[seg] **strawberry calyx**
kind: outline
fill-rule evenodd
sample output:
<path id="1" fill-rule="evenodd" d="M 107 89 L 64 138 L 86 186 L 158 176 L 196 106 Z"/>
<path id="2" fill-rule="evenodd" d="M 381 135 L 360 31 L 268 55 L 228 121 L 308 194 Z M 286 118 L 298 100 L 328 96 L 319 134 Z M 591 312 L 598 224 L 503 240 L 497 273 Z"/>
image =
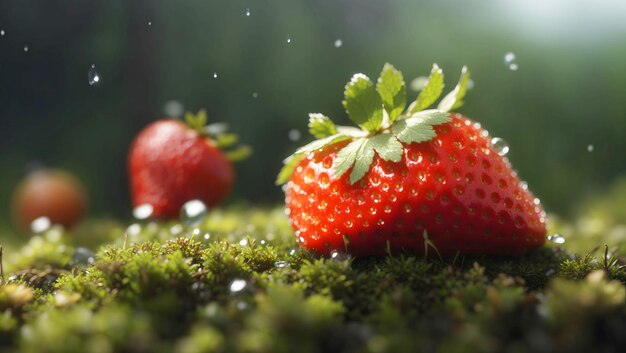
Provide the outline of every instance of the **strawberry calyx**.
<path id="1" fill-rule="evenodd" d="M 330 118 L 320 113 L 309 113 L 309 132 L 317 139 L 298 149 L 284 161 L 284 165 L 277 178 L 276 184 L 280 185 L 286 183 L 300 161 L 312 152 L 342 141 L 350 141 L 338 153 L 332 165 L 335 177 L 339 178 L 351 169 L 349 180 L 352 185 L 358 182 L 369 170 L 376 154 L 385 161 L 400 162 L 404 145 L 429 141 L 437 136 L 433 126 L 450 122 L 449 112 L 463 105 L 470 73 L 467 67 L 463 66 L 458 84 L 438 103 L 437 109 L 427 109 L 437 101 L 443 90 L 443 71 L 434 63 L 426 84 L 417 97 L 406 109 L 406 92 L 405 83 L 402 73 L 386 62 L 377 81 L 376 87 L 366 75 L 359 73 L 354 75 L 345 87 L 343 105 L 350 120 L 360 127 L 340 126 L 335 125 Z"/>
<path id="2" fill-rule="evenodd" d="M 239 144 L 239 135 L 228 132 L 228 124 L 220 122 L 207 125 L 208 119 L 206 110 L 202 109 L 196 113 L 186 112 L 184 118 L 185 122 L 192 130 L 196 131 L 199 135 L 204 137 L 210 144 L 224 151 L 226 158 L 231 161 L 235 162 L 244 160 L 251 155 L 252 151 L 250 146 L 243 144 Z"/>

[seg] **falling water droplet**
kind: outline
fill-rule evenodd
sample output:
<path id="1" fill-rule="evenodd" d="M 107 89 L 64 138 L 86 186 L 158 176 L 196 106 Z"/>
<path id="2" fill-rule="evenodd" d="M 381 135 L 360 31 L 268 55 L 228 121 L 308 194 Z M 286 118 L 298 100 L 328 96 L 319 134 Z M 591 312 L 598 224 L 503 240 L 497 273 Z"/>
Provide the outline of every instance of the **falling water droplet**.
<path id="1" fill-rule="evenodd" d="M 334 44 L 335 48 L 339 48 L 342 47 L 343 43 L 342 39 L 339 39 L 339 38 L 335 40 Z"/>
<path id="2" fill-rule="evenodd" d="M 28 52 L 29 51 L 29 47 L 27 45 L 23 47 L 24 52 Z"/>
<path id="3" fill-rule="evenodd" d="M 593 144 L 589 144 L 587 147 L 587 151 L 589 152 L 593 152 L 594 150 L 594 146 Z"/>
<path id="4" fill-rule="evenodd" d="M 507 142 L 503 139 L 498 137 L 495 137 L 491 139 L 491 143 L 494 149 L 500 156 L 504 156 L 507 155 L 509 151 L 509 147 Z"/>
<path id="5" fill-rule="evenodd" d="M 153 211 L 154 210 L 152 205 L 150 204 L 141 204 L 133 209 L 133 217 L 138 220 L 143 220 L 147 219 L 152 215 Z"/>
<path id="6" fill-rule="evenodd" d="M 474 81 L 472 79 L 468 79 L 467 83 L 466 88 L 468 91 L 473 89 L 474 87 Z"/>
<path id="7" fill-rule="evenodd" d="M 257 92 L 253 92 L 252 95 L 252 97 L 256 99 L 257 97 L 258 99 L 258 93 Z"/>
<path id="8" fill-rule="evenodd" d="M 274 263 L 274 266 L 277 268 L 284 268 L 289 266 L 290 265 L 289 262 L 280 260 Z"/>
<path id="9" fill-rule="evenodd" d="M 248 8 L 247 7 L 245 15 L 248 17 L 251 15 L 250 9 Z"/>
<path id="10" fill-rule="evenodd" d="M 291 38 L 289 37 L 288 36 L 287 41 L 288 44 L 291 43 Z"/>
<path id="11" fill-rule="evenodd" d="M 46 231 L 50 228 L 52 224 L 50 219 L 49 218 L 44 216 L 45 217 L 39 217 L 33 220 L 30 225 L 31 231 L 34 233 L 42 233 Z"/>
<path id="12" fill-rule="evenodd" d="M 301 134 L 299 130 L 295 129 L 293 129 L 289 131 L 288 136 L 289 140 L 294 141 L 294 142 L 299 140 L 301 138 Z"/>
<path id="13" fill-rule="evenodd" d="M 147 24 L 148 24 L 149 27 L 150 25 L 151 27 L 152 23 L 150 20 Z"/>
<path id="14" fill-rule="evenodd" d="M 248 285 L 246 281 L 242 279 L 234 279 L 231 283 L 229 287 L 231 293 L 238 293 L 245 289 L 247 286 Z"/>
<path id="15" fill-rule="evenodd" d="M 565 239 L 562 235 L 558 234 L 554 234 L 547 237 L 547 240 L 552 242 L 553 243 L 557 244 L 561 244 L 565 243 Z"/>
<path id="16" fill-rule="evenodd" d="M 218 78 L 218 73 L 216 72 L 213 73 L 213 78 Z"/>
<path id="17" fill-rule="evenodd" d="M 506 52 L 504 56 L 504 62 L 508 69 L 512 71 L 517 71 L 519 67 L 517 63 L 516 62 L 516 55 L 512 52 Z"/>
<path id="18" fill-rule="evenodd" d="M 196 225 L 200 223 L 204 218 L 207 214 L 208 210 L 205 204 L 200 200 L 190 200 L 184 204 L 181 208 L 180 213 L 180 221 L 187 225 Z"/>
<path id="19" fill-rule="evenodd" d="M 176 118 L 181 117 L 184 111 L 184 107 L 183 104 L 178 101 L 174 100 L 169 100 L 171 101 L 167 101 L 164 105 L 163 110 L 167 117 Z"/>
<path id="20" fill-rule="evenodd" d="M 95 65 L 91 65 L 91 67 L 88 72 L 88 84 L 92 86 L 97 84 L 100 83 L 100 77 L 96 69 Z"/>
<path id="21" fill-rule="evenodd" d="M 0 30 L 0 36 L 4 36 L 5 35 L 5 31 L 4 30 Z"/>
<path id="22" fill-rule="evenodd" d="M 424 89 L 424 88 L 428 82 L 428 77 L 424 76 L 419 76 L 411 81 L 410 86 L 413 91 L 417 91 L 418 92 Z"/>

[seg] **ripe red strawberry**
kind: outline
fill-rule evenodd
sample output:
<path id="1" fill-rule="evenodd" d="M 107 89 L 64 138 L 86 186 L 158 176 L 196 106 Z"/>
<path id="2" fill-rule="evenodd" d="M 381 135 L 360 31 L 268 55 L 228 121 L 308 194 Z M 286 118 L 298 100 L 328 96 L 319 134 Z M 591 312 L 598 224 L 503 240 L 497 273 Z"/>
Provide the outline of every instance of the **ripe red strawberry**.
<path id="1" fill-rule="evenodd" d="M 328 254 L 332 251 L 347 251 L 355 256 L 378 255 L 402 252 L 414 253 L 437 252 L 442 256 L 453 256 L 457 253 L 471 255 L 520 255 L 545 243 L 545 214 L 538 202 L 518 178 L 507 159 L 500 155 L 479 125 L 458 114 L 447 114 L 449 110 L 459 106 L 465 92 L 469 75 L 465 67 L 458 85 L 441 102 L 437 110 L 419 111 L 435 102 L 443 87 L 443 74 L 435 64 L 427 85 L 406 113 L 402 113 L 405 103 L 404 83 L 400 73 L 387 64 L 383 70 L 376 91 L 366 76 L 356 75 L 346 87 L 345 107 L 351 119 L 361 126 L 364 131 L 336 127 L 329 119 L 319 114 L 311 114 L 310 131 L 320 139 L 298 150 L 278 177 L 280 182 L 286 182 L 286 209 L 300 245 L 321 254 Z"/>
<path id="2" fill-rule="evenodd" d="M 152 205 L 152 217 L 163 218 L 174 218 L 178 216 L 181 206 L 189 200 L 198 199 L 210 207 L 217 205 L 229 194 L 234 180 L 234 172 L 233 167 L 226 154 L 219 149 L 220 139 L 214 140 L 208 137 L 204 125 L 206 121 L 206 114 L 202 111 L 196 115 L 187 114 L 187 124 L 173 119 L 164 119 L 153 122 L 142 130 L 135 139 L 129 153 L 129 166 L 132 200 L 134 207 L 146 204 Z M 228 140 L 233 140 L 231 135 L 222 135 Z"/>

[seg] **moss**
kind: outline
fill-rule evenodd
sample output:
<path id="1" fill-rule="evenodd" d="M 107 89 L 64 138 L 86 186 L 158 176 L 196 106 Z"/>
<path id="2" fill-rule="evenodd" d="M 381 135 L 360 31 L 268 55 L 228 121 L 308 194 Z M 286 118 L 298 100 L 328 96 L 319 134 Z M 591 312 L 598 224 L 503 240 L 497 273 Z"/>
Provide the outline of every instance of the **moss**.
<path id="1" fill-rule="evenodd" d="M 626 329 L 625 295 L 626 271 L 619 251 L 603 244 L 601 235 L 595 250 L 578 255 L 569 250 L 580 246 L 573 235 L 563 244 L 552 244 L 520 258 L 474 258 L 458 256 L 454 260 L 405 256 L 354 259 L 342 253 L 332 258 L 321 258 L 297 248 L 290 228 L 281 208 L 267 210 L 235 208 L 213 211 L 200 226 L 186 226 L 175 222 L 135 224 L 126 227 L 107 221 L 108 231 L 93 224 L 72 236 L 56 227 L 5 253 L 6 279 L 0 285 L 0 351 L 98 352 L 119 351 L 238 352 L 327 352 L 413 352 L 417 346 L 423 351 L 459 352 L 548 351 L 614 351 L 624 343 L 619 333 Z M 96 229 L 96 238 L 85 242 L 76 237 L 87 229 Z M 557 227 L 577 229 L 574 225 L 563 223 Z"/>

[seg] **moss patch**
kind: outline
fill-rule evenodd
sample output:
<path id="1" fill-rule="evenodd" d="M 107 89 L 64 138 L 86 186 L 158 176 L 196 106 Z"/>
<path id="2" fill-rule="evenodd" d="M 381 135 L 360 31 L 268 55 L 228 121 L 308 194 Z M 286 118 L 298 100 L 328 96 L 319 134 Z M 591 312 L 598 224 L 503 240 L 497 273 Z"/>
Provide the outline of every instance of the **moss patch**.
<path id="1" fill-rule="evenodd" d="M 405 256 L 382 258 L 353 259 L 344 254 L 331 259 L 317 257 L 298 248 L 282 209 L 234 209 L 213 211 L 199 226 L 186 226 L 175 222 L 132 224 L 125 226 L 106 221 L 106 228 L 96 222 L 72 235 L 56 227 L 33 237 L 25 244 L 4 250 L 5 280 L 0 286 L 0 352 L 111 352 L 115 351 L 244 352 L 412 352 L 416 350 L 452 352 L 553 351 L 614 351 L 626 342 L 621 333 L 626 327 L 626 270 L 613 243 L 605 247 L 600 237 L 594 249 L 576 256 L 569 249 L 584 246 L 576 243 L 576 236 L 567 235 L 565 244 L 551 244 L 521 258 L 458 258 L 445 260 Z M 575 225 L 557 221 L 552 229 L 577 229 Z M 581 237 L 586 245 L 589 237 Z"/>

